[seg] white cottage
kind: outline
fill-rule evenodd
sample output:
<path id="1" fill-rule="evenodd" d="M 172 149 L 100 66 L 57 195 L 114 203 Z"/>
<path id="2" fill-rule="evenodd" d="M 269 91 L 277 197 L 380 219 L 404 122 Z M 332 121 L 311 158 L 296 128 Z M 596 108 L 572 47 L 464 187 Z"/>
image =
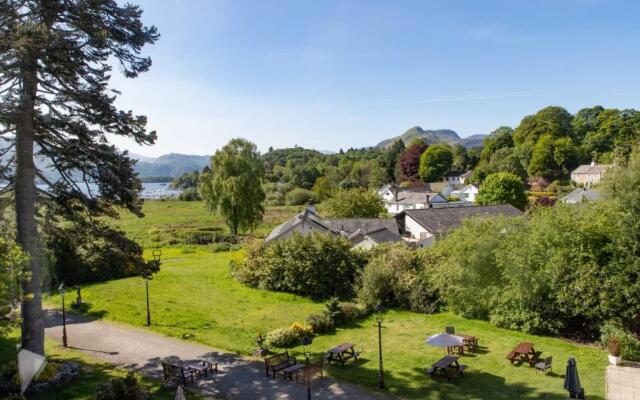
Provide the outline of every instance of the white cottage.
<path id="1" fill-rule="evenodd" d="M 522 215 L 521 211 L 510 205 L 491 205 L 489 206 L 455 207 L 437 208 L 431 208 L 415 210 L 408 210 L 396 215 L 401 234 L 403 238 L 417 247 L 428 247 L 433 245 L 438 236 L 445 234 L 461 226 L 464 219 L 474 217 L 490 217 L 496 215 L 517 216 Z"/>
<path id="2" fill-rule="evenodd" d="M 461 201 L 471 202 L 475 202 L 476 197 L 478 194 L 479 190 L 477 186 L 470 184 L 458 190 L 451 191 L 451 196 L 457 197 Z"/>

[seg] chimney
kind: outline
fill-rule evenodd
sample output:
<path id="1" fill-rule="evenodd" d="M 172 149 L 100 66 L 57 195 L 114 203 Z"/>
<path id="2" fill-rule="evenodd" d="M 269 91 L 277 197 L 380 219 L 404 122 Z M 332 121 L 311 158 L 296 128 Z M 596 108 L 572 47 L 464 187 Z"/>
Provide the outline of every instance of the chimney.
<path id="1" fill-rule="evenodd" d="M 398 187 L 395 185 L 392 186 L 392 191 L 394 195 L 394 202 L 397 202 L 398 200 Z"/>
<path id="2" fill-rule="evenodd" d="M 428 193 L 426 196 L 426 201 L 428 208 L 433 208 L 433 206 L 430 201 L 430 196 Z"/>

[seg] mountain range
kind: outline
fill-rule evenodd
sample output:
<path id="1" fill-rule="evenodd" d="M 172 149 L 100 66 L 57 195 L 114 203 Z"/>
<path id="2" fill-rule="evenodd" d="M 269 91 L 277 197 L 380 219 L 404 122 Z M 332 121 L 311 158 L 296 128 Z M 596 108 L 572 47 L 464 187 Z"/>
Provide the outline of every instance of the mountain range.
<path id="1" fill-rule="evenodd" d="M 135 166 L 135 171 L 142 177 L 177 177 L 195 170 L 201 171 L 204 166 L 210 165 L 210 156 L 190 155 L 172 153 L 153 158 L 154 157 L 148 157 L 133 153 L 129 153 L 131 158 L 138 160 Z"/>
<path id="2" fill-rule="evenodd" d="M 482 146 L 483 140 L 488 135 L 480 134 L 473 135 L 462 139 L 455 131 L 449 129 L 429 130 L 425 130 L 419 126 L 416 126 L 409 129 L 402 134 L 396 137 L 384 140 L 377 144 L 376 147 L 382 148 L 389 147 L 395 142 L 400 139 L 402 139 L 406 146 L 414 139 L 421 139 L 425 141 L 429 144 L 432 144 L 444 142 L 452 145 L 457 144 L 461 144 L 467 148 L 478 147 Z"/>

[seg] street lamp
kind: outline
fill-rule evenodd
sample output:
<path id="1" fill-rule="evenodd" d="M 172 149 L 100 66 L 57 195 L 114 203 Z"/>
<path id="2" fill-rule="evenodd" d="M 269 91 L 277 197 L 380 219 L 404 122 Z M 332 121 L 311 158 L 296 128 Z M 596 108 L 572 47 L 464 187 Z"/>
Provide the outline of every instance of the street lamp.
<path id="1" fill-rule="evenodd" d="M 382 389 L 385 387 L 384 382 L 384 374 L 382 352 L 382 339 L 381 335 L 382 329 L 382 322 L 383 320 L 381 314 L 384 310 L 384 309 L 380 303 L 375 307 L 375 311 L 377 314 L 377 318 L 376 316 L 378 330 L 379 358 L 379 366 L 377 380 L 378 388 Z"/>
<path id="2" fill-rule="evenodd" d="M 309 364 L 311 354 L 308 350 L 308 346 L 312 344 L 312 340 L 309 336 L 305 336 L 301 339 L 301 343 L 304 348 L 304 353 L 306 365 L 305 372 L 304 377 L 305 375 L 305 382 L 307 393 L 307 400 L 311 400 L 311 393 L 310 382 L 311 376 Z"/>
<path id="3" fill-rule="evenodd" d="M 149 293 L 149 280 L 151 279 L 152 271 L 146 265 L 143 274 L 143 279 L 145 280 L 146 298 L 146 326 L 150 328 L 151 322 L 150 310 Z M 153 259 L 155 264 L 159 266 L 161 255 L 161 249 L 153 249 L 152 254 Z"/>
<path id="4" fill-rule="evenodd" d="M 66 325 L 66 319 L 65 300 L 66 288 L 64 287 L 64 283 L 61 283 L 59 289 L 62 301 L 62 313 L 63 335 L 63 347 L 67 348 L 68 346 L 67 338 Z"/>

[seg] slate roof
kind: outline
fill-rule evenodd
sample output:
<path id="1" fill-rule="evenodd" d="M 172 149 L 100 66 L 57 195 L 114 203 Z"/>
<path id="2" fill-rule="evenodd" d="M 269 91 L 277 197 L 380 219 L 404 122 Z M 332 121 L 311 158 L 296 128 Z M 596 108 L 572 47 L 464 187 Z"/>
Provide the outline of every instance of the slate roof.
<path id="1" fill-rule="evenodd" d="M 522 215 L 521 211 L 510 205 L 491 205 L 487 206 L 458 207 L 452 208 L 434 208 L 407 210 L 397 215 L 397 218 L 403 218 L 405 214 L 410 217 L 431 233 L 436 234 L 446 233 L 461 226 L 464 219 L 472 217 L 477 217 L 497 215 L 516 216 Z"/>
<path id="2" fill-rule="evenodd" d="M 429 191 L 435 193 L 441 193 L 447 186 L 452 187 L 446 182 L 431 182 L 427 184 L 429 188 Z"/>
<path id="3" fill-rule="evenodd" d="M 428 194 L 430 201 L 436 197 L 440 194 L 436 192 L 421 191 L 411 190 L 399 190 L 397 197 L 397 201 L 392 201 L 392 203 L 413 204 L 421 204 L 426 203 L 426 198 Z"/>
<path id="4" fill-rule="evenodd" d="M 562 202 L 569 203 L 580 203 L 584 201 L 596 201 L 600 200 L 601 196 L 598 191 L 580 188 L 577 188 L 562 198 Z"/>
<path id="5" fill-rule="evenodd" d="M 337 232 L 345 232 L 348 234 L 361 230 L 366 233 L 384 228 L 393 231 L 398 232 L 398 226 L 395 218 L 348 218 L 346 219 L 324 219 L 325 223 Z"/>
<path id="6" fill-rule="evenodd" d="M 402 240 L 397 230 L 391 231 L 388 229 L 383 227 L 369 232 L 365 232 L 360 229 L 348 236 L 348 239 L 353 243 L 351 244 L 356 245 L 368 238 L 376 244 L 379 244 L 391 242 L 398 242 Z"/>
<path id="7" fill-rule="evenodd" d="M 572 174 L 601 174 L 605 173 L 605 172 L 614 165 L 606 164 L 601 164 L 593 165 L 587 164 L 585 165 L 581 165 L 573 171 L 572 170 Z"/>
<path id="8" fill-rule="evenodd" d="M 306 209 L 295 216 L 272 230 L 265 240 L 266 243 L 279 237 L 295 227 L 296 226 L 304 222 L 311 224 L 321 230 L 324 230 L 335 233 L 323 220 L 312 211 L 308 209 Z"/>

